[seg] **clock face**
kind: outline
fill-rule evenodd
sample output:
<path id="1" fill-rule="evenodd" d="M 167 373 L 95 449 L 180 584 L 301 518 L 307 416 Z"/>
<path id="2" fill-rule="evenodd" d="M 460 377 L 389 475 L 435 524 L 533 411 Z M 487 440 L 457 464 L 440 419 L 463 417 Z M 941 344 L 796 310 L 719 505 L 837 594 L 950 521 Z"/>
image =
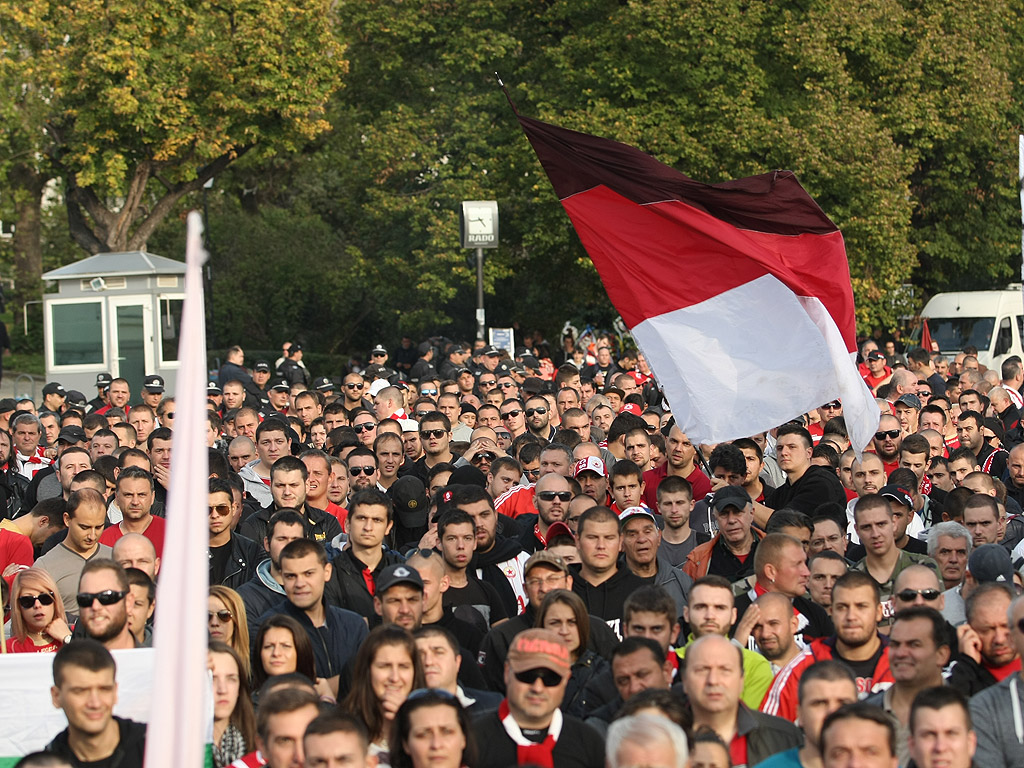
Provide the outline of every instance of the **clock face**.
<path id="1" fill-rule="evenodd" d="M 493 213 L 491 208 L 487 207 L 469 207 L 466 211 L 468 233 L 472 235 L 488 235 L 493 234 Z"/>

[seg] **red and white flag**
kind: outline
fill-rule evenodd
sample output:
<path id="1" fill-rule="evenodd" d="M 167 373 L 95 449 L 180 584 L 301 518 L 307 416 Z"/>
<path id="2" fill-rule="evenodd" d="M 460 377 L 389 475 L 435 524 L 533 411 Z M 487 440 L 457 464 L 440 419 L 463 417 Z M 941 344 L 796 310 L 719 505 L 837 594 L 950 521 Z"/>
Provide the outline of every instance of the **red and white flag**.
<path id="1" fill-rule="evenodd" d="M 854 303 L 843 239 L 839 231 L 788 170 L 711 185 L 697 182 L 630 146 L 519 116 L 520 122 L 601 278 L 610 298 L 640 346 L 664 390 L 679 426 L 693 439 L 712 444 L 765 431 L 839 397 L 853 445 L 860 451 L 876 432 L 880 412 L 854 365 L 856 349 Z"/>

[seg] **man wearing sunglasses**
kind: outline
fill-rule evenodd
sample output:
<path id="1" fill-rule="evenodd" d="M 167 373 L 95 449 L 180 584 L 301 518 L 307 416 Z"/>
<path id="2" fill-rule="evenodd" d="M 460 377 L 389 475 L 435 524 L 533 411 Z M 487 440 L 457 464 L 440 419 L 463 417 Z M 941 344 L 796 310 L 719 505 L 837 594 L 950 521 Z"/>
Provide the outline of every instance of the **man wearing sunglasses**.
<path id="1" fill-rule="evenodd" d="M 555 430 L 550 424 L 549 406 L 547 400 L 539 394 L 526 399 L 524 414 L 529 432 L 546 442 L 550 442 Z"/>
<path id="2" fill-rule="evenodd" d="M 85 636 L 102 643 L 108 650 L 129 649 L 136 647 L 136 641 L 130 630 L 128 613 L 134 609 L 127 576 L 123 568 L 113 560 L 98 557 L 86 564 L 81 575 L 76 596 L 76 603 L 80 612 L 80 620 Z"/>
<path id="3" fill-rule="evenodd" d="M 261 546 L 254 541 L 232 531 L 233 498 L 231 486 L 227 481 L 214 477 L 209 480 L 208 498 L 209 564 L 209 583 L 222 585 L 235 589 L 250 580 L 255 575 L 257 563 L 266 556 Z"/>
<path id="4" fill-rule="evenodd" d="M 418 477 L 426 484 L 428 479 L 428 474 L 431 468 L 440 463 L 455 463 L 456 458 L 450 450 L 451 434 L 451 423 L 445 415 L 438 411 L 431 411 L 423 416 L 419 422 L 419 434 L 423 455 L 413 464 L 412 473 Z"/>
<path id="5" fill-rule="evenodd" d="M 474 730 L 479 748 L 479 765 L 485 768 L 501 766 L 534 764 L 564 768 L 603 768 L 605 764 L 604 742 L 595 732 L 576 718 L 562 714 L 559 710 L 568 680 L 570 664 L 568 650 L 556 633 L 543 629 L 529 629 L 517 635 L 508 652 L 504 676 L 507 695 L 497 711 L 480 716 L 475 722 Z"/>
<path id="6" fill-rule="evenodd" d="M 550 473 L 538 479 L 534 489 L 533 502 L 537 514 L 525 514 L 519 518 L 523 526 L 523 533 L 518 539 L 524 550 L 530 554 L 546 547 L 551 525 L 557 522 L 565 522 L 568 515 L 569 502 L 572 498 L 572 492 L 568 480 L 560 474 Z"/>

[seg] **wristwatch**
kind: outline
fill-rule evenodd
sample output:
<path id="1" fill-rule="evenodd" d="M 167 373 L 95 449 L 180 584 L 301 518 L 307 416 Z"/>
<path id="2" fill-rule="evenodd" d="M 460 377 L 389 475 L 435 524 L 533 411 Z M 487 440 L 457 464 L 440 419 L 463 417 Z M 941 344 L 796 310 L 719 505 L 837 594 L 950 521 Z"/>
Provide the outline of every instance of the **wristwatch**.
<path id="1" fill-rule="evenodd" d="M 65 645 L 69 643 L 72 639 L 72 634 L 69 633 L 62 641 L 62 645 Z"/>

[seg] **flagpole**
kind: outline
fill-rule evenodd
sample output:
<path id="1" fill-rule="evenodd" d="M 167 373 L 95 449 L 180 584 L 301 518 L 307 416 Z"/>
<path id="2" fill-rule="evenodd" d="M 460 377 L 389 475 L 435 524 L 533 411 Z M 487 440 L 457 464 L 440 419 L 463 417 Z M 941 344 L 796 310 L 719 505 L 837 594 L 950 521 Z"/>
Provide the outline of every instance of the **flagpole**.
<path id="1" fill-rule="evenodd" d="M 153 709 L 148 725 L 145 768 L 199 768 L 205 764 L 205 748 L 213 734 L 207 665 L 208 524 L 208 454 L 206 446 L 206 347 L 202 269 L 206 256 L 202 243 L 202 219 L 196 211 L 188 215 L 184 304 L 179 345 L 180 367 L 175 386 L 176 410 L 167 511 L 167 524 L 157 596 L 158 614 L 154 635 L 154 647 L 162 663 L 157 665 L 153 689 Z"/>

